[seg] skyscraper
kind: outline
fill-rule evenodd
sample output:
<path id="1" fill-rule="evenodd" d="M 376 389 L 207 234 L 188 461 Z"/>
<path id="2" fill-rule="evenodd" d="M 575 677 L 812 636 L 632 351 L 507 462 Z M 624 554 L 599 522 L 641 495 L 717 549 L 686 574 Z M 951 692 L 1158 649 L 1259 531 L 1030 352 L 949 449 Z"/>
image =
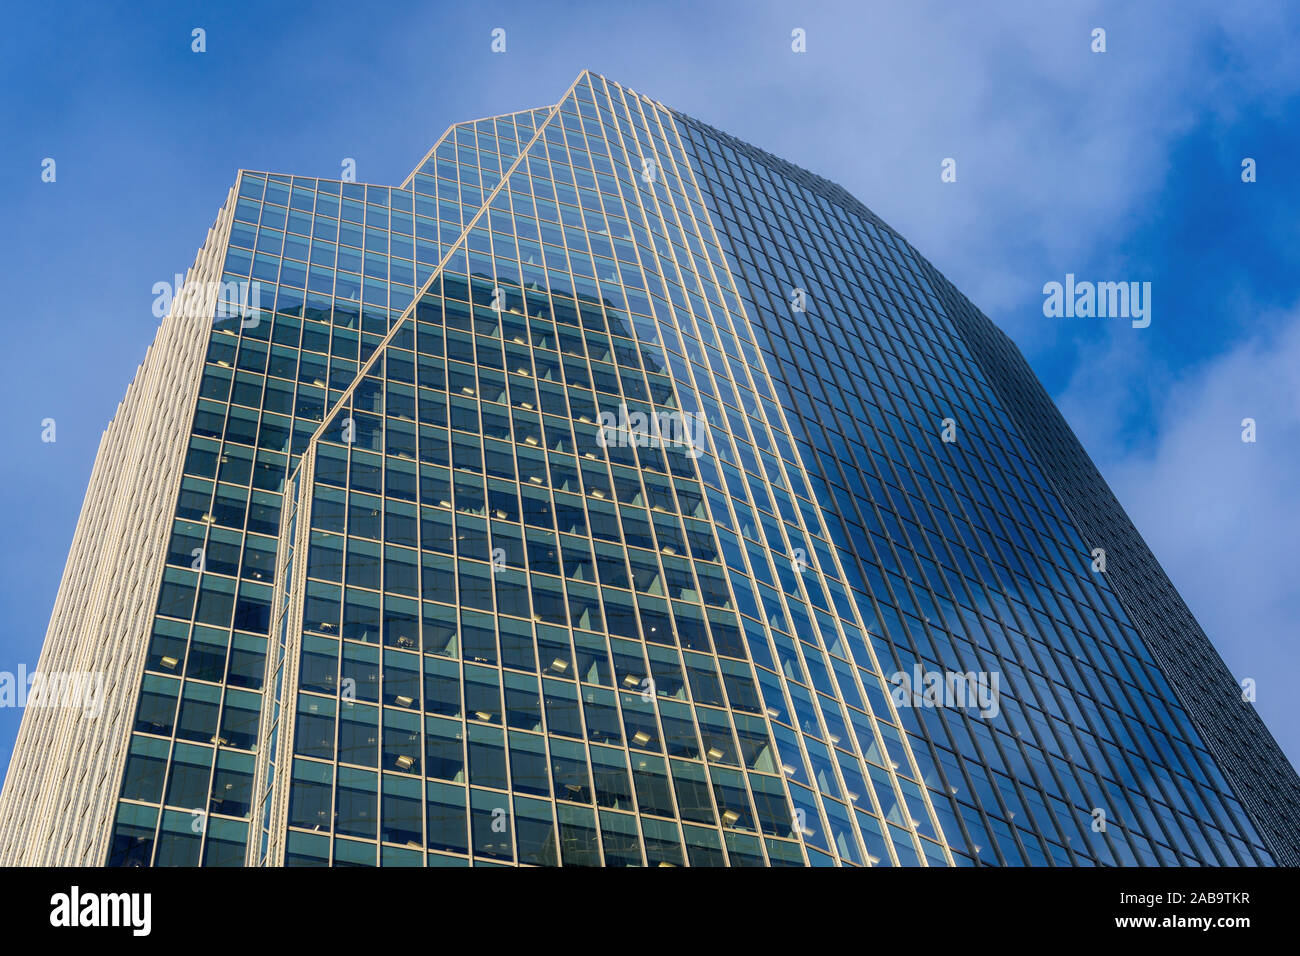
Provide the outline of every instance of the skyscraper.
<path id="1" fill-rule="evenodd" d="M 96 706 L 29 706 L 0 802 L 2 862 L 131 865 L 1263 865 L 1300 863 L 1300 782 L 1014 346 L 907 243 L 840 187 L 586 71 L 554 105 L 452 126 L 400 188 L 241 171 L 101 444 L 39 665 L 42 674 L 95 676 Z"/>

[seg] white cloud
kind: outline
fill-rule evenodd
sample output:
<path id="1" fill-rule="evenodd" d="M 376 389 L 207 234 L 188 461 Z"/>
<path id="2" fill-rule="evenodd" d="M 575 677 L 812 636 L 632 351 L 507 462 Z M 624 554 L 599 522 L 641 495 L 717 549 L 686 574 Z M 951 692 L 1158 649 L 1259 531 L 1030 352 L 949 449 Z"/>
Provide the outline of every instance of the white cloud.
<path id="1" fill-rule="evenodd" d="M 1296 89 L 1300 61 L 1286 54 L 1296 15 L 1250 4 L 1181 3 L 1177 6 L 1107 3 L 1060 5 L 1020 0 L 994 5 L 924 2 L 893 4 L 832 3 L 799 9 L 784 3 L 755 6 L 729 26 L 727 42 L 712 42 L 705 61 L 695 40 L 628 51 L 614 77 L 841 184 L 896 228 L 1031 354 L 1057 346 L 1037 311 L 1042 283 L 1114 255 L 1167 183 L 1172 147 L 1207 116 L 1227 119 L 1278 99 L 1279 90 Z M 807 29 L 808 53 L 789 52 L 788 32 L 795 24 Z M 1108 53 L 1090 52 L 1090 33 L 1098 25 L 1108 30 Z M 957 159 L 957 183 L 940 183 L 940 161 Z"/>
<path id="2" fill-rule="evenodd" d="M 1300 753 L 1294 732 L 1294 679 L 1300 668 L 1300 508 L 1300 310 L 1260 324 L 1271 330 L 1192 370 L 1175 375 L 1152 361 L 1146 350 L 1119 336 L 1102 362 L 1085 362 L 1059 403 L 1137 527 L 1235 675 L 1256 679 L 1259 711 L 1294 761 Z M 1153 395 L 1153 436 L 1123 434 L 1134 389 Z M 1249 417 L 1257 422 L 1257 442 L 1243 443 L 1241 421 Z"/>

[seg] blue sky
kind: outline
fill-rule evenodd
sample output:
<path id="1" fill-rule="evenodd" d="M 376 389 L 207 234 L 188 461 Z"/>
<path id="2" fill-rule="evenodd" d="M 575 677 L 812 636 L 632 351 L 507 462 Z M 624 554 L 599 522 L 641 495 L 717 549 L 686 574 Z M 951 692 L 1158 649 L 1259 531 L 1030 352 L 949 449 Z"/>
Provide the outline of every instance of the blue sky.
<path id="1" fill-rule="evenodd" d="M 111 9 L 101 3 L 14 6 L 0 35 L 0 216 L 7 310 L 0 370 L 5 455 L 0 458 L 1 671 L 35 666 L 99 438 L 155 332 L 151 286 L 187 269 L 239 167 L 338 178 L 343 157 L 355 158 L 360 181 L 399 183 L 449 123 L 552 103 L 583 67 L 597 71 L 840 183 L 892 224 L 1017 341 L 1236 675 L 1258 681 L 1258 708 L 1293 762 L 1300 760 L 1300 726 L 1291 686 L 1300 676 L 1300 510 L 1300 228 L 1300 57 L 1300 15 L 1281 4 L 1228 3 L 934 3 L 566 3 L 386 4 L 170 3 Z M 1153 323 L 1140 331 L 1116 320 L 1044 318 L 1042 286 L 1069 273 L 1084 279 L 1152 282 Z M 20 712 L 0 709 L 0 761 L 7 762 Z M 1258 442 L 1240 441 L 1242 418 L 1257 419 Z M 1241 182 L 1242 158 L 1256 159 L 1258 182 Z M 506 53 L 490 52 L 491 30 L 506 29 Z M 940 162 L 956 159 L 957 182 L 940 182 Z M 190 52 L 193 28 L 206 30 L 207 53 Z M 806 30 L 807 53 L 790 52 L 793 28 Z M 40 441 L 43 418 L 57 420 L 57 442 Z M 41 182 L 43 158 L 57 161 L 57 181 Z M 1106 53 L 1090 51 L 1095 27 L 1106 29 Z"/>

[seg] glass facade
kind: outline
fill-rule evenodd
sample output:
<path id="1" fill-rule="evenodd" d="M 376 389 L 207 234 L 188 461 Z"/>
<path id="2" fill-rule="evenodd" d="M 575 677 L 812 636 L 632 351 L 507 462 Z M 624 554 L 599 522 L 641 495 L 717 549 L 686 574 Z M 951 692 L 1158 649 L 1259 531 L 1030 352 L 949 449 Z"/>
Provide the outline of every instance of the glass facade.
<path id="1" fill-rule="evenodd" d="M 985 861 L 1016 865 L 1252 865 L 1271 861 L 1244 811 L 1102 573 L 1093 571 L 1094 557 L 1028 450 L 1015 417 L 987 381 L 911 247 L 859 205 L 829 200 L 780 162 L 692 123 L 687 137 L 710 209 L 728 242 L 728 264 L 745 286 L 744 303 L 759 330 L 765 363 L 773 372 L 814 491 L 865 626 L 897 673 L 997 673 L 1000 677 L 999 713 L 994 717 L 960 707 L 900 708 L 899 714 L 954 846 Z M 795 288 L 806 291 L 802 312 L 776 311 Z M 1091 825 L 1099 808 L 1110 824 L 1100 833 Z"/>
<path id="2" fill-rule="evenodd" d="M 401 188 L 241 172 L 221 279 L 259 288 L 256 312 L 213 321 L 104 861 L 111 865 L 679 866 L 1272 865 L 1274 857 L 1044 474 L 1016 416 L 973 354 L 932 269 L 900 238 L 837 187 L 594 74 L 583 72 L 558 105 L 452 126 Z M 937 699 L 918 687 L 939 674 Z"/>

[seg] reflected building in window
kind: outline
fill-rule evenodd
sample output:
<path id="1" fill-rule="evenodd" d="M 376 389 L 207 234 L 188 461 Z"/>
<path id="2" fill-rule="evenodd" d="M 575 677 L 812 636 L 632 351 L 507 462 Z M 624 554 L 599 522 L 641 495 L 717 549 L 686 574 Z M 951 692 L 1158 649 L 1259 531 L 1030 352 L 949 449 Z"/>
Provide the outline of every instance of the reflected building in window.
<path id="1" fill-rule="evenodd" d="M 0 803 L 4 863 L 113 865 L 672 866 L 1272 865 L 1297 863 L 1297 778 L 1017 350 L 911 246 L 840 187 L 587 71 L 553 105 L 452 126 L 400 187 L 241 171 L 101 444 L 41 658 L 42 672 L 96 675 L 99 707 L 29 706 Z"/>

